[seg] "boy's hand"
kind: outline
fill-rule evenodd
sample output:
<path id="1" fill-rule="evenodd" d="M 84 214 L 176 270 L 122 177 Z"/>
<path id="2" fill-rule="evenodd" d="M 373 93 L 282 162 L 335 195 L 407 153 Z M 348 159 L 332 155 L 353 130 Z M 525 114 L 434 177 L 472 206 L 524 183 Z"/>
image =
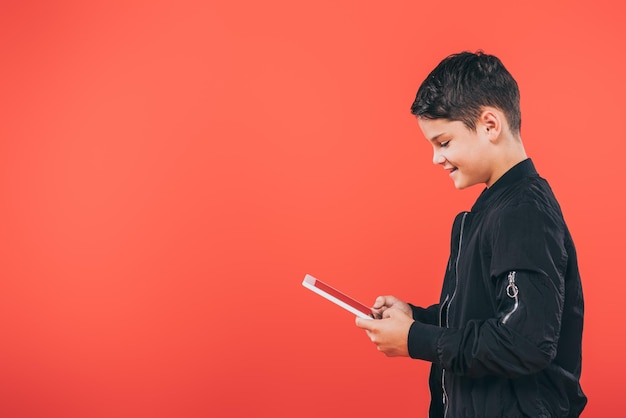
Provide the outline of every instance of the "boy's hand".
<path id="1" fill-rule="evenodd" d="M 372 312 L 375 319 L 379 319 L 383 317 L 384 312 L 388 309 L 393 308 L 398 309 L 406 313 L 410 317 L 412 317 L 412 309 L 408 304 L 393 296 L 378 296 L 372 308 Z"/>
<path id="2" fill-rule="evenodd" d="M 407 342 L 408 333 L 411 325 L 414 321 L 405 311 L 395 307 L 389 307 L 384 310 L 383 318 L 379 320 L 370 320 L 356 317 L 356 325 L 360 328 L 364 329 L 371 340 L 377 347 L 379 351 L 390 357 L 399 356 L 409 356 Z"/>

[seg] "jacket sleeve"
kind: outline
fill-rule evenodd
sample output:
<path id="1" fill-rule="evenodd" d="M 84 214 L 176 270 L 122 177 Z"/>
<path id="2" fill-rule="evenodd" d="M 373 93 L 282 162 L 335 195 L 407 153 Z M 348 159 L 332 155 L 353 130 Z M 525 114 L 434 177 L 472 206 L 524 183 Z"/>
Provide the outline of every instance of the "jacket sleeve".
<path id="1" fill-rule="evenodd" d="M 517 301 L 511 297 L 515 292 L 509 288 L 508 274 L 499 279 L 498 317 L 485 320 L 470 320 L 462 329 L 442 328 L 415 321 L 411 326 L 408 337 L 409 353 L 411 357 L 431 361 L 456 374 L 477 377 L 491 375 L 510 378 L 534 373 L 546 367 L 555 356 L 560 325 L 563 295 L 551 285 L 549 278 L 535 273 L 519 271 L 515 273 L 514 285 L 517 290 Z"/>
<path id="2" fill-rule="evenodd" d="M 412 315 L 414 320 L 427 324 L 434 325 L 438 325 L 439 318 L 438 317 L 439 308 L 439 304 L 432 305 L 427 308 L 418 307 L 411 304 L 409 304 L 412 310 Z"/>
<path id="3" fill-rule="evenodd" d="M 563 245 L 563 229 L 541 212 L 532 207 L 520 207 L 504 215 L 492 243 L 491 280 L 493 287 L 495 314 L 492 318 L 466 321 L 462 328 L 440 328 L 418 322 L 412 324 L 408 337 L 409 353 L 411 357 L 431 361 L 456 374 L 472 377 L 480 377 L 489 375 L 511 378 L 534 373 L 548 366 L 556 354 L 564 300 L 564 267 L 567 257 Z"/>

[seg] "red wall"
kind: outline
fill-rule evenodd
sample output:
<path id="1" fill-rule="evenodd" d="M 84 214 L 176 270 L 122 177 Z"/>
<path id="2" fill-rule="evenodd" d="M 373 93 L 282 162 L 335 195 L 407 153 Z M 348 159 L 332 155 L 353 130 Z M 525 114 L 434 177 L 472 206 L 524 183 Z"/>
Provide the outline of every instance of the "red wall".
<path id="1" fill-rule="evenodd" d="M 0 414 L 4 417 L 311 417 L 425 415 L 428 407 L 427 364 L 407 359 L 388 359 L 376 351 L 350 315 L 300 286 L 307 272 L 369 303 L 380 293 L 393 293 L 417 304 L 436 302 L 447 255 L 449 231 L 454 214 L 469 208 L 481 188 L 457 192 L 443 171 L 431 164 L 431 150 L 408 111 L 418 85 L 439 60 L 450 53 L 481 48 L 500 57 L 519 82 L 522 94 L 522 137 L 541 174 L 551 182 L 577 243 L 586 297 L 583 384 L 590 401 L 585 417 L 601 417 L 621 408 L 624 367 L 623 296 L 624 221 L 623 184 L 625 66 L 622 55 L 626 32 L 617 2 L 551 2 L 532 0 L 519 5 L 418 2 L 313 1 L 249 1 L 239 2 L 1 2 L 0 11 Z"/>

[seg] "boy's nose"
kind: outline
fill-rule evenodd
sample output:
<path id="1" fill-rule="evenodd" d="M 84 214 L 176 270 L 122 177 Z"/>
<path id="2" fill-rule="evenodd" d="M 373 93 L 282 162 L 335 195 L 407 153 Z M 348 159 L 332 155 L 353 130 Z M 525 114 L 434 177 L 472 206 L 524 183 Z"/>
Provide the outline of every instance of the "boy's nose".
<path id="1" fill-rule="evenodd" d="M 445 157 L 440 153 L 436 151 L 434 151 L 433 156 L 433 164 L 438 165 L 443 164 L 445 161 Z"/>

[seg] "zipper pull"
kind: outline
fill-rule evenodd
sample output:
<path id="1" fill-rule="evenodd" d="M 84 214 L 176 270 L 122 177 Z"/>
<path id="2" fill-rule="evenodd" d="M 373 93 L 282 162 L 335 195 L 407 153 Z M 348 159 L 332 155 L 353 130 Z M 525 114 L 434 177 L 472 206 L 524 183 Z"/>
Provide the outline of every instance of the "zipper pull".
<path id="1" fill-rule="evenodd" d="M 508 280 L 509 284 L 507 285 L 506 292 L 509 297 L 514 299 L 517 297 L 518 293 L 518 288 L 515 283 L 515 277 L 516 273 L 515 271 L 511 271 L 508 275 Z"/>
<path id="2" fill-rule="evenodd" d="M 506 314 L 502 320 L 502 324 L 506 324 L 509 319 L 514 312 L 518 309 L 519 303 L 518 296 L 519 290 L 515 283 L 515 278 L 516 274 L 515 270 L 508 273 L 508 284 L 506 288 L 506 292 L 508 297 L 514 300 L 514 305 L 512 309 Z"/>

